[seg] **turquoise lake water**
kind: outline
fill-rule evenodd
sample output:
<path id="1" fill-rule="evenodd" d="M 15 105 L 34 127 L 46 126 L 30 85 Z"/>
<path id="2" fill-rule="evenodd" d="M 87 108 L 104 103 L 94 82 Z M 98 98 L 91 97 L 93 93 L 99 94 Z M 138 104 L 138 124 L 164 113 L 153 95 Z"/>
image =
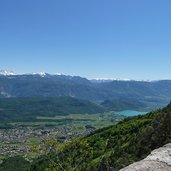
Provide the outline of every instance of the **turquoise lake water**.
<path id="1" fill-rule="evenodd" d="M 143 112 L 131 110 L 127 110 L 123 111 L 119 111 L 114 113 L 117 114 L 127 116 L 133 116 L 142 115 L 147 113 L 149 112 Z"/>

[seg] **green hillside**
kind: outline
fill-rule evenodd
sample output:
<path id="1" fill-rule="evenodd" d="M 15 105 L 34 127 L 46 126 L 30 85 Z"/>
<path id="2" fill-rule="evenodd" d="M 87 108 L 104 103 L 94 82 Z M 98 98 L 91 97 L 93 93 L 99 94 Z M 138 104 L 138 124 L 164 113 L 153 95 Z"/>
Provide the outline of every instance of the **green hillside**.
<path id="1" fill-rule="evenodd" d="M 106 100 L 100 104 L 108 110 L 113 111 L 133 110 L 142 111 L 149 111 L 148 104 L 148 103 L 140 101 L 140 100 L 135 99 L 131 99 L 126 98 L 124 99 L 120 99 Z M 152 108 L 152 105 L 149 106 Z"/>
<path id="2" fill-rule="evenodd" d="M 159 107 L 163 107 L 170 101 L 171 93 L 171 80 L 151 81 L 152 82 L 142 81 L 120 81 L 98 82 L 94 82 L 85 78 L 80 77 L 76 76 L 54 75 L 47 74 L 43 77 L 39 75 L 24 75 L 4 76 L 0 75 L 0 98 L 15 97 L 50 97 L 69 96 L 88 100 L 92 100 L 97 102 L 101 102 L 108 99 L 130 99 L 141 100 L 146 103 L 147 103 L 149 107 L 153 110 L 155 104 L 155 109 Z"/>
<path id="3" fill-rule="evenodd" d="M 145 115 L 126 119 L 122 121 L 116 125 L 97 130 L 93 133 L 86 137 L 76 140 L 72 140 L 72 142 L 60 145 L 50 142 L 48 147 L 46 143 L 47 150 L 49 153 L 40 157 L 32 163 L 31 171 L 41 171 L 47 168 L 50 168 L 46 170 L 65 170 L 70 171 L 75 170 L 79 171 L 83 170 L 94 171 L 105 171 L 111 169 L 118 170 L 134 162 L 142 159 L 150 153 L 154 149 L 164 145 L 165 144 L 171 142 L 171 104 L 161 110 L 156 111 Z"/>
<path id="4" fill-rule="evenodd" d="M 14 156 L 16 157 L 10 157 L 5 160 L 0 166 L 0 171 L 28 171 L 31 169 L 29 169 L 30 167 L 30 163 L 23 158 L 24 157 L 18 156 Z"/>
<path id="5" fill-rule="evenodd" d="M 27 98 L 14 98 L 0 99 L 0 119 L 1 123 L 4 122 L 10 122 L 29 121 L 33 121 L 35 120 L 37 116 L 42 116 L 53 117 L 58 115 L 79 114 L 92 114 L 97 113 L 104 112 L 104 108 L 100 106 L 93 103 L 89 101 L 70 97 L 29 97 Z"/>

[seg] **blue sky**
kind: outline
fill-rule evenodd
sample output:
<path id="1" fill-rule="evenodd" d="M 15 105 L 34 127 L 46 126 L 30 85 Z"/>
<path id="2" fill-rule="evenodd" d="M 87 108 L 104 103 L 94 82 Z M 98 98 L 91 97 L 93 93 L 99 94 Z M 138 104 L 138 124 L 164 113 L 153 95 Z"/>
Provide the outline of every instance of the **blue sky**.
<path id="1" fill-rule="evenodd" d="M 51 73 L 60 72 L 71 75 L 78 75 L 90 78 L 99 77 L 110 77 L 138 79 L 171 79 L 171 0 L 49 0 L 6 0 L 0 2 L 0 69 L 6 69 L 13 70 L 19 73 L 30 72 L 36 72 L 43 71 Z"/>

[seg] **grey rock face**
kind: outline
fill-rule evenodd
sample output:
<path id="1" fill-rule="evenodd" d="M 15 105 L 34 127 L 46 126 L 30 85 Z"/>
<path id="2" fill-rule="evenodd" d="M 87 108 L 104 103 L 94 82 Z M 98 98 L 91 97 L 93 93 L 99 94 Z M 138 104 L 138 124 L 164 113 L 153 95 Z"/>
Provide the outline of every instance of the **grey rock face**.
<path id="1" fill-rule="evenodd" d="M 151 152 L 151 154 L 145 158 L 145 159 L 138 162 L 134 163 L 127 167 L 120 170 L 121 171 L 171 171 L 171 143 L 168 144 Z"/>

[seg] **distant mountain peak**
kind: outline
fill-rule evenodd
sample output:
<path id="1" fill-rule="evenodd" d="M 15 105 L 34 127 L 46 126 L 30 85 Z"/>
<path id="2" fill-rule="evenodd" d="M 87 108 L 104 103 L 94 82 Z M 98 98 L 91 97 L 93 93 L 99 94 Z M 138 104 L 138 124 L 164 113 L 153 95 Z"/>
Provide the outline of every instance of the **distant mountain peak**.
<path id="1" fill-rule="evenodd" d="M 48 75 L 55 76 L 64 76 L 66 74 L 60 73 L 56 73 L 52 74 L 44 72 L 40 72 L 36 73 L 37 72 L 33 72 L 30 74 L 26 74 L 29 75 L 38 75 L 42 77 L 44 77 Z"/>
<path id="2" fill-rule="evenodd" d="M 44 72 L 41 72 L 37 73 L 33 72 L 30 74 L 26 74 L 29 75 L 38 75 L 42 77 L 44 77 L 48 74 Z"/>
<path id="3" fill-rule="evenodd" d="M 48 74 L 44 72 L 40 72 L 39 75 L 42 76 L 46 76 Z"/>
<path id="4" fill-rule="evenodd" d="M 16 73 L 12 71 L 6 70 L 0 70 L 0 75 L 1 75 L 5 76 L 16 75 Z"/>
<path id="5" fill-rule="evenodd" d="M 37 72 L 25 73 L 21 73 L 19 74 L 13 71 L 9 70 L 2 70 L 4 69 L 0 70 L 0 75 L 3 76 L 16 76 L 14 75 L 18 76 L 17 75 L 23 76 L 21 75 L 37 75 L 43 77 L 48 76 L 46 75 L 59 76 L 65 76 L 65 74 L 64 73 L 60 73 L 58 72 L 50 74 L 51 73 L 44 72 L 40 71 L 42 72 Z"/>
<path id="6" fill-rule="evenodd" d="M 94 79 L 90 79 L 90 81 L 95 82 L 105 82 L 118 81 L 131 81 L 131 79 L 128 79 L 124 78 L 126 79 L 118 78 L 92 78 Z"/>
<path id="7" fill-rule="evenodd" d="M 58 76 L 62 75 L 66 75 L 63 73 L 56 73 L 53 75 L 58 75 Z"/>

